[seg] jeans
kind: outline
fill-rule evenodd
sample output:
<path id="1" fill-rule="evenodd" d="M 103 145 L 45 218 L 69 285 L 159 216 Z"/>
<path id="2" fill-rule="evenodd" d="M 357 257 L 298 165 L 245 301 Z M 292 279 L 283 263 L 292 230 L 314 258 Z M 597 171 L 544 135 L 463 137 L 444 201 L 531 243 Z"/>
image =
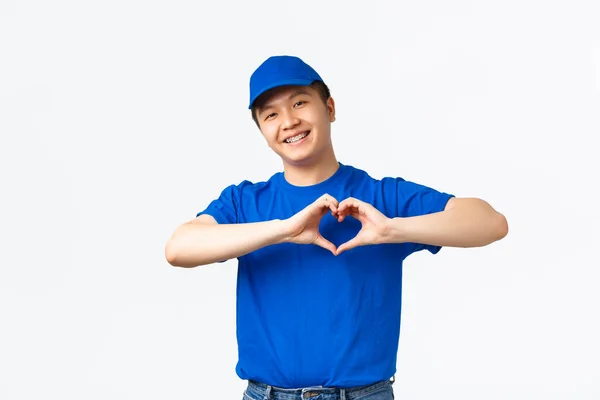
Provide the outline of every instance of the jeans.
<path id="1" fill-rule="evenodd" d="M 394 380 L 387 380 L 375 383 L 371 385 L 346 389 L 318 387 L 291 389 L 278 388 L 259 383 L 249 380 L 247 389 L 244 391 L 243 400 L 343 400 L 394 400 L 394 395 L 392 385 Z"/>

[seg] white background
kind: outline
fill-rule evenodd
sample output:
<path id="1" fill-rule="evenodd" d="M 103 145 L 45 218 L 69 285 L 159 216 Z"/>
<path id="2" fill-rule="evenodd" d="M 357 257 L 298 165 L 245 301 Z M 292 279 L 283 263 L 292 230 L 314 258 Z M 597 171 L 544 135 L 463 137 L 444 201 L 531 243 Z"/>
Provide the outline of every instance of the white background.
<path id="1" fill-rule="evenodd" d="M 0 399 L 240 399 L 245 383 L 235 375 L 235 261 L 192 269 L 171 268 L 164 259 L 164 245 L 176 226 L 192 218 L 228 185 L 246 179 L 262 181 L 281 169 L 280 160 L 266 145 L 247 111 L 249 74 L 265 59 L 274 54 L 297 54 L 316 69 L 329 85 L 338 108 L 332 132 L 339 161 L 367 170 L 373 177 L 398 176 L 462 196 L 480 196 L 508 217 L 510 233 L 503 241 L 478 249 L 443 249 L 436 257 L 423 252 L 406 259 L 402 324 L 395 392 L 399 399 L 600 399 L 599 290 L 598 135 L 600 131 L 600 6 L 594 1 L 313 1 L 292 2 L 272 1 L 0 1 L 0 247 Z"/>

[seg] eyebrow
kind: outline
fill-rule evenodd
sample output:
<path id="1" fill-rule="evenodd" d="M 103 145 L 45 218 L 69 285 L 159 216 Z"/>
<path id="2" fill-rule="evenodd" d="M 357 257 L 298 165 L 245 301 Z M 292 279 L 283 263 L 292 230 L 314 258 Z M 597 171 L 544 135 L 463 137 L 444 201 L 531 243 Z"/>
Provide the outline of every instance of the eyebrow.
<path id="1" fill-rule="evenodd" d="M 287 99 L 288 100 L 290 100 L 295 97 L 301 95 L 306 95 L 310 96 L 310 94 L 308 91 L 301 89 L 299 89 L 291 94 Z M 265 110 L 273 106 L 272 105 L 271 103 L 267 103 L 260 107 L 259 109 L 259 113 L 261 113 Z"/>

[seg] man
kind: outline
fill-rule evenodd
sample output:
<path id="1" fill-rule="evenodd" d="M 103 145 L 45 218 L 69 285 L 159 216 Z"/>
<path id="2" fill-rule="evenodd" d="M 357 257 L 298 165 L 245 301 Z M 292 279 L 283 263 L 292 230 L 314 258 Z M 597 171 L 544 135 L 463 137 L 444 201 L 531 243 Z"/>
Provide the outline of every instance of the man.
<path id="1" fill-rule="evenodd" d="M 322 396 L 317 399 L 391 399 L 400 327 L 402 263 L 410 254 L 425 249 L 435 255 L 442 246 L 465 247 L 485 246 L 504 237 L 508 229 L 506 219 L 482 199 L 459 198 L 401 178 L 374 179 L 360 169 L 340 163 L 336 158 L 331 139 L 331 123 L 335 121 L 335 104 L 324 81 L 314 69 L 297 57 L 275 56 L 263 61 L 250 78 L 250 107 L 253 118 L 270 148 L 282 158 L 283 170 L 264 182 L 253 183 L 246 181 L 228 187 L 192 220 L 177 228 L 166 247 L 166 258 L 173 266 L 194 267 L 235 258 L 239 259 L 237 297 L 238 377 L 249 381 L 243 398 L 253 400 L 274 398 L 303 399 Z"/>

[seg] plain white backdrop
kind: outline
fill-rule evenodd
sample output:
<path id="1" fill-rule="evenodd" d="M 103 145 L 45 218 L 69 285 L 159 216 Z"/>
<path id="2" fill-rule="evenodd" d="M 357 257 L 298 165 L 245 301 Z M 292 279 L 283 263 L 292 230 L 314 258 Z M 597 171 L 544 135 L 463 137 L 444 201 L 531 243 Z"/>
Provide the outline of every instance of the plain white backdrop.
<path id="1" fill-rule="evenodd" d="M 598 194 L 600 114 L 600 7 L 596 1 L 322 1 L 195 2 L 191 1 L 0 1 L 0 369 L 0 399 L 240 399 L 246 383 L 236 376 L 235 295 L 236 261 L 190 269 L 171 268 L 164 259 L 164 245 L 176 226 L 192 218 L 228 184 L 264 180 L 282 168 L 278 158 L 266 145 L 247 111 L 249 74 L 265 59 L 274 54 L 298 55 L 318 71 L 330 87 L 338 109 L 332 130 L 338 160 L 366 170 L 374 177 L 398 176 L 461 196 L 482 197 L 507 216 L 511 232 L 503 241 L 478 249 L 443 249 L 437 256 L 419 252 L 405 261 L 402 326 L 395 389 L 398 399 L 600 399 L 600 283 Z"/>

